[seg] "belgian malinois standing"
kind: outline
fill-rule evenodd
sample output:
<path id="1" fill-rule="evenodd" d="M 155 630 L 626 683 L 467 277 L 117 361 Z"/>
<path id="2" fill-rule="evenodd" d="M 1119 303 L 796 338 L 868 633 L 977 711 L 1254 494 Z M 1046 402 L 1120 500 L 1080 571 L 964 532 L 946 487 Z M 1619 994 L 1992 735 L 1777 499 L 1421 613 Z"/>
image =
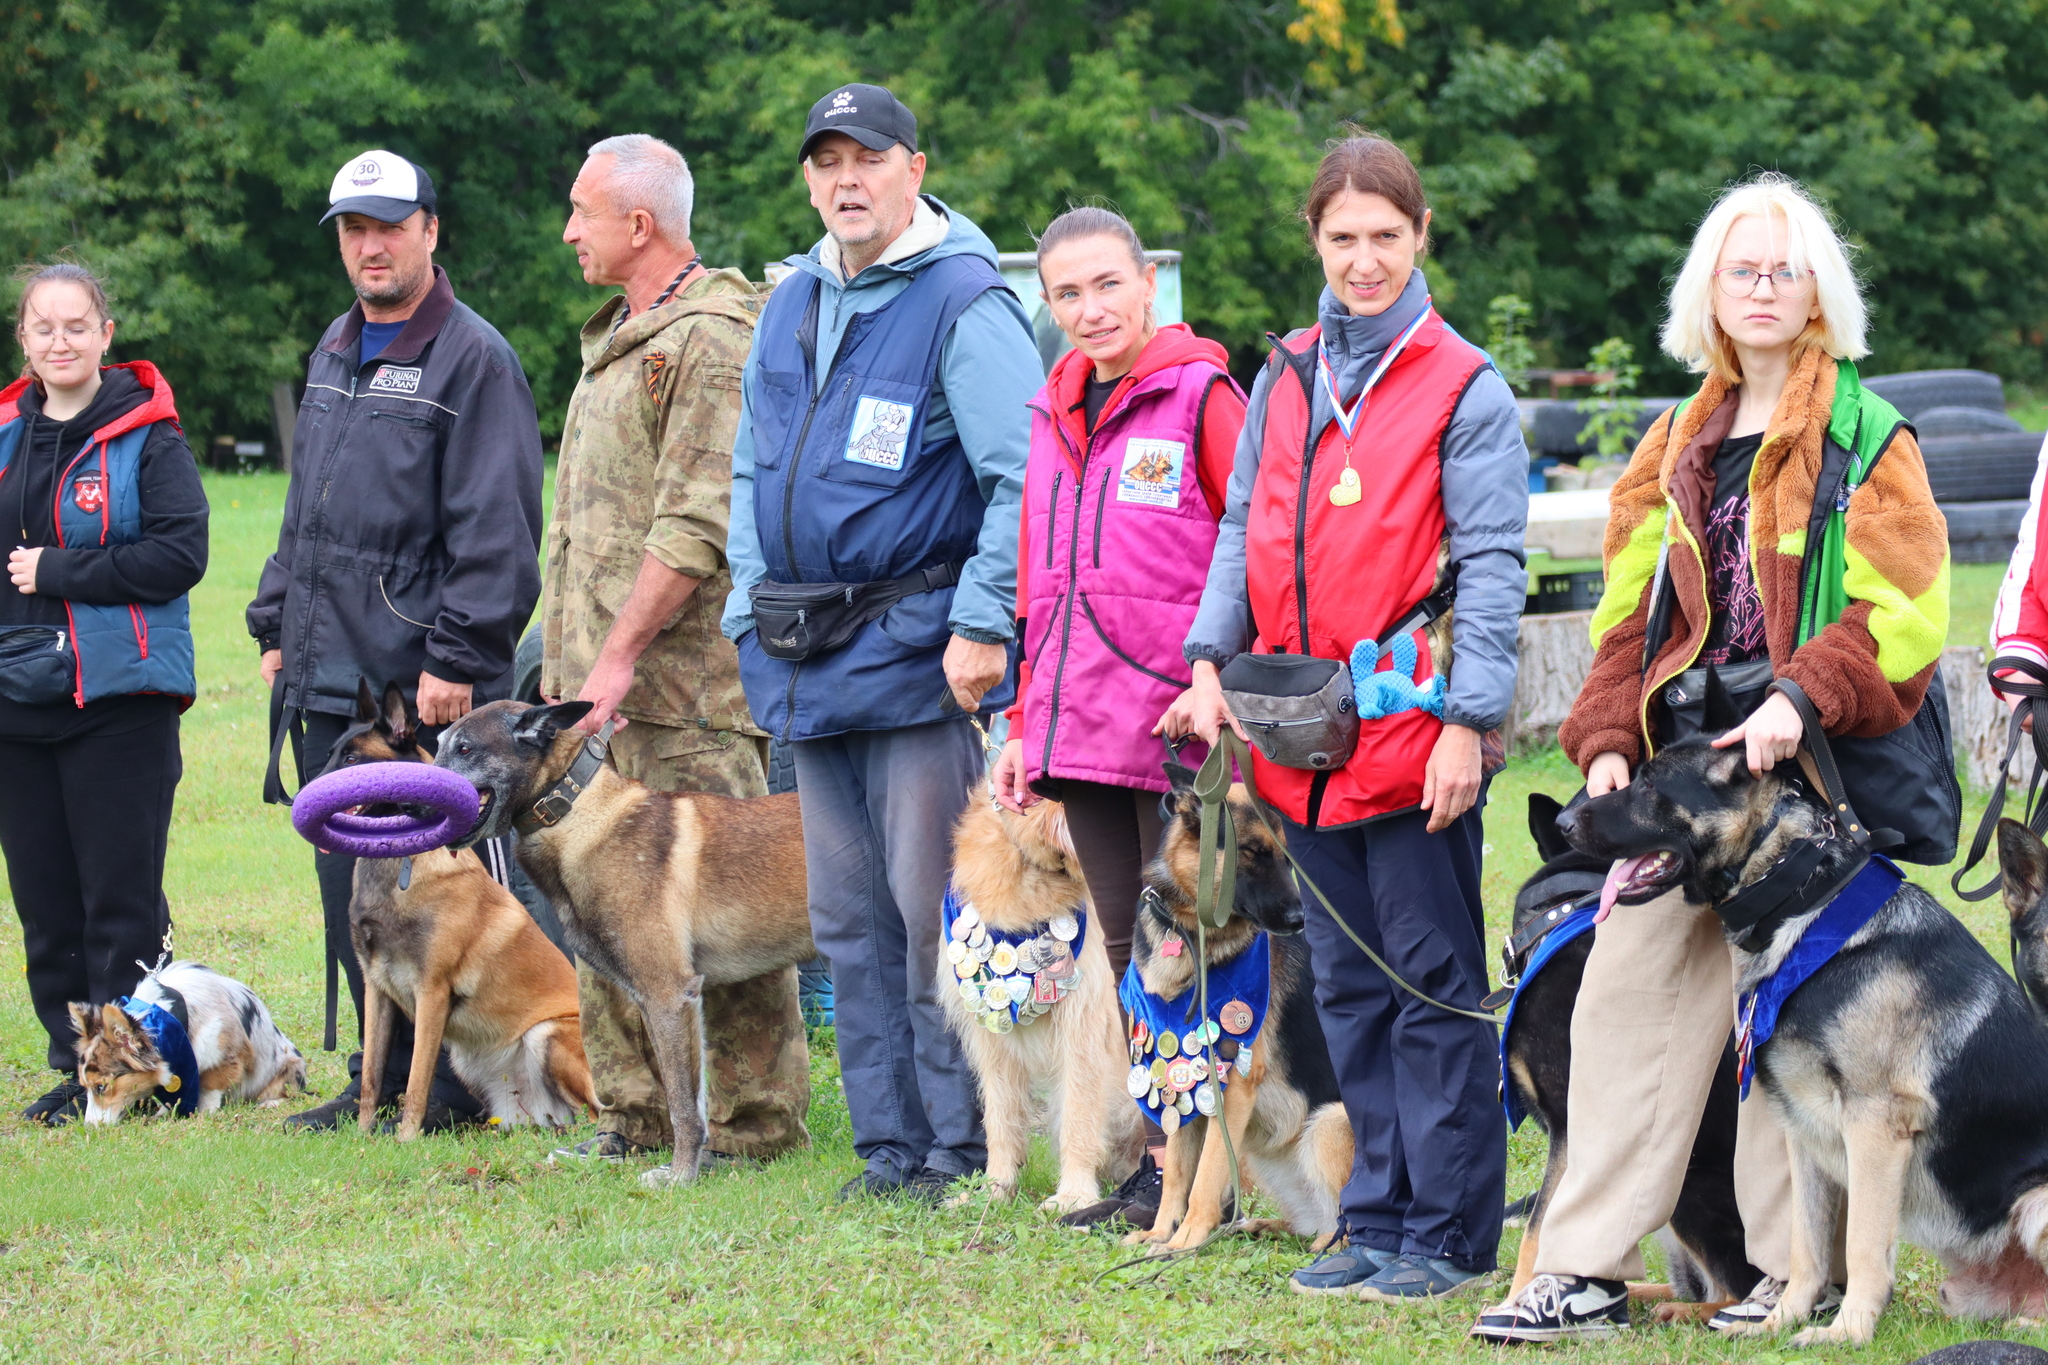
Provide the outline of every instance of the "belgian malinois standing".
<path id="1" fill-rule="evenodd" d="M 574 969 L 507 890 L 492 879 L 475 852 L 447 847 L 406 859 L 357 859 L 350 910 L 351 937 L 367 982 L 359 1123 L 364 1132 L 374 1128 L 395 1008 L 413 1019 L 416 1043 L 397 1132 L 402 1142 L 420 1134 L 439 1050 L 445 1040 L 454 1072 L 502 1123 L 565 1126 L 596 1105 L 583 1048 Z M 417 741 L 412 717 L 397 686 L 388 686 L 381 712 L 365 682 L 359 690 L 357 720 L 337 744 L 327 771 L 374 761 L 433 761 Z"/>
<path id="2" fill-rule="evenodd" d="M 522 825 L 517 857 L 531 879 L 553 902 L 574 952 L 626 992 L 645 1017 L 667 1099 L 675 1144 L 670 1164 L 643 1173 L 643 1182 L 655 1188 L 696 1178 L 706 1131 L 702 1108 L 702 991 L 780 970 L 813 957 L 799 799 L 792 793 L 750 799 L 657 791 L 619 775 L 598 743 L 571 728 L 591 710 L 587 701 L 531 707 L 504 700 L 476 709 L 442 733 L 438 762 L 476 785 L 484 803 L 479 822 L 462 843 L 496 837 Z"/>

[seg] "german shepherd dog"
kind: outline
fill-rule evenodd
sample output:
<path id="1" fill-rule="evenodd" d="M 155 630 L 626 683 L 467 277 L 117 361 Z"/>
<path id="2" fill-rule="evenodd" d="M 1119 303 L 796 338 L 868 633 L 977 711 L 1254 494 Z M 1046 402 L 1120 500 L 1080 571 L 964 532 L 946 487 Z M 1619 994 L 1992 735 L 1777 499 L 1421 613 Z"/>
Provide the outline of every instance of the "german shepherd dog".
<path id="1" fill-rule="evenodd" d="M 1298 936 L 1304 924 L 1303 908 L 1281 851 L 1242 784 L 1231 785 L 1227 803 L 1240 851 L 1231 915 L 1222 927 L 1206 931 L 1207 961 L 1212 970 L 1251 949 L 1259 933 L 1271 935 L 1270 995 L 1267 1016 L 1252 1046 L 1252 1069 L 1235 1075 L 1223 1089 L 1220 1125 L 1198 1114 L 1183 1121 L 1167 1141 L 1160 1208 L 1150 1230 L 1135 1230 L 1123 1240 L 1164 1252 L 1194 1248 L 1222 1224 L 1232 1171 L 1223 1129 L 1252 1180 L 1281 1207 L 1281 1218 L 1247 1225 L 1247 1231 L 1284 1230 L 1315 1238 L 1316 1251 L 1329 1244 L 1338 1226 L 1338 1194 L 1352 1172 L 1354 1143 L 1315 1004 L 1308 952 Z M 1181 764 L 1167 763 L 1172 811 L 1157 855 L 1147 867 L 1131 958 L 1148 991 L 1160 999 L 1177 999 L 1195 983 L 1194 954 L 1161 952 L 1170 934 L 1191 948 L 1197 941 L 1196 904 L 1200 856 L 1200 803 L 1192 789 L 1194 774 Z"/>
<path id="2" fill-rule="evenodd" d="M 182 1019 L 197 1064 L 199 1092 L 196 1113 L 210 1113 L 232 1100 L 268 1107 L 305 1088 L 306 1062 L 294 1044 L 276 1025 L 266 1005 L 250 987 L 195 962 L 176 961 L 148 973 L 132 993 L 134 1000 L 157 1005 Z M 115 1125 L 132 1105 L 178 1083 L 170 1065 L 136 1021 L 112 1002 L 100 1006 L 72 1003 L 69 1008 L 76 1039 L 79 1081 L 86 1091 L 88 1124 Z"/>
<path id="3" fill-rule="evenodd" d="M 363 970 L 366 987 L 359 1126 L 373 1131 L 396 1009 L 414 1020 L 414 1051 L 396 1135 L 404 1142 L 420 1135 L 437 1056 L 445 1040 L 452 1068 L 493 1117 L 507 1125 L 567 1126 L 596 1105 L 583 1047 L 574 969 L 510 892 L 491 877 L 477 854 L 450 847 L 403 859 L 357 859 L 350 910 L 351 938 Z M 399 687 L 387 686 L 381 710 L 365 681 L 361 684 L 355 721 L 338 742 L 326 771 L 378 761 L 431 763 Z"/>
<path id="4" fill-rule="evenodd" d="M 977 1021 L 982 1010 L 965 1002 L 955 965 L 941 952 L 938 989 L 948 1018 L 976 1075 L 984 1100 L 990 1194 L 1001 1199 L 1015 1196 L 1039 1095 L 1044 1094 L 1060 1157 L 1059 1186 L 1040 1208 L 1063 1213 L 1098 1202 L 1102 1178 L 1117 1184 L 1136 1166 L 1141 1120 L 1123 1085 L 1125 1045 L 1118 995 L 1098 922 L 1090 913 L 1076 962 L 1081 980 L 1039 1017 L 1022 1020 L 1007 1033 L 997 1033 Z M 956 826 L 953 891 L 989 929 L 1024 936 L 1039 934 L 1060 915 L 1093 908 L 1066 829 L 1064 806 L 1045 800 L 1016 816 L 988 800 L 971 801 Z"/>
<path id="5" fill-rule="evenodd" d="M 2042 1313 L 2048 1285 L 2048 1025 L 1974 936 L 1927 892 L 1907 881 L 1783 1004 L 1775 1033 L 1756 1051 L 1757 1078 L 1789 1138 L 1796 1215 L 1790 1282 L 1776 1310 L 1750 1332 L 1773 1332 L 1797 1326 L 1809 1316 L 1826 1288 L 1838 1203 L 1846 1196 L 1847 1294 L 1834 1324 L 1800 1332 L 1793 1344 L 1867 1343 L 1892 1292 L 1895 1245 L 1901 1236 L 1941 1256 L 1950 1273 L 1941 1297 L 1952 1315 L 1983 1317 Z M 1805 840 L 1822 856 L 1809 884 L 1827 886 L 1853 870 L 1861 855 L 1805 781 L 1783 766 L 1755 779 L 1740 747 L 1717 751 L 1697 737 L 1668 746 L 1643 765 L 1631 785 L 1568 811 L 1561 824 L 1573 847 L 1601 859 L 1626 860 L 1614 872 L 1619 913 L 1673 889 L 1718 912 Z M 1737 990 L 1746 990 L 1776 970 L 1816 917 L 1812 912 L 1788 916 L 1739 970 Z M 2021 871 L 2013 895 L 2033 915 L 2029 877 Z M 2039 867 L 2016 849 L 2010 867 Z"/>
<path id="6" fill-rule="evenodd" d="M 702 1102 L 702 990 L 751 979 L 807 960 L 816 955 L 810 924 L 800 808 L 794 792 L 752 799 L 657 791 L 621 776 L 607 758 L 556 822 L 521 835 L 516 856 L 529 877 L 551 900 L 576 954 L 626 992 L 645 1017 L 668 1103 L 675 1144 L 669 1164 L 643 1173 L 642 1183 L 655 1188 L 696 1178 L 706 1131 Z M 581 700 L 533 707 L 502 700 L 474 710 L 442 733 L 440 765 L 472 782 L 483 796 L 482 813 L 463 845 L 502 835 L 571 771 L 588 738 L 572 728 L 591 708 Z"/>
<path id="7" fill-rule="evenodd" d="M 1733 1164 L 1739 1095 L 1732 1037 L 1713 1079 L 1679 1199 L 1663 1238 L 1669 1262 L 1672 1297 L 1687 1302 L 1687 1311 L 1660 1307 L 1659 1317 L 1696 1316 L 1736 1300 L 1762 1277 L 1747 1260 L 1743 1226 L 1735 1198 Z M 1595 927 L 1563 946 L 1522 990 L 1503 1041 L 1507 1079 L 1522 1107 L 1549 1139 L 1543 1179 L 1531 1199 L 1511 1292 L 1518 1293 L 1533 1276 L 1543 1217 L 1566 1168 L 1568 1148 L 1567 1102 L 1572 1062 L 1571 1025 L 1586 963 L 1598 931 Z M 1510 942 L 1555 910 L 1569 907 L 1600 891 L 1611 863 L 1571 848 L 1557 824 L 1563 809 L 1552 796 L 1532 792 L 1528 802 L 1528 828 L 1544 864 L 1524 883 L 1515 900 Z M 1504 949 L 1509 976 L 1520 974 L 1532 946 L 1521 955 Z"/>

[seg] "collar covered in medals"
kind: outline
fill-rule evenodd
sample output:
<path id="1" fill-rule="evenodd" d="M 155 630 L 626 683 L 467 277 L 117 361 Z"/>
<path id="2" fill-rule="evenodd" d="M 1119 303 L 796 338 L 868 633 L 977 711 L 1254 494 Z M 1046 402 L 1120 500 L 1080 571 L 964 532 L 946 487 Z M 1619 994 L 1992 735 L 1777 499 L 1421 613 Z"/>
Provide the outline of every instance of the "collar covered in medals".
<path id="1" fill-rule="evenodd" d="M 1131 1066 L 1126 1090 L 1144 1113 L 1170 1135 L 1186 1117 L 1219 1113 L 1222 1091 L 1233 1071 L 1249 1074 L 1255 1042 L 1268 1012 L 1270 993 L 1270 935 L 1260 931 L 1243 953 L 1208 969 L 1208 1014 L 1198 1019 L 1199 979 L 1174 1000 L 1163 1000 L 1146 990 L 1137 961 L 1130 964 L 1118 995 L 1131 1021 L 1129 1040 Z"/>
<path id="2" fill-rule="evenodd" d="M 993 928 L 949 885 L 942 907 L 945 955 L 952 968 L 960 998 L 982 1026 L 1000 1035 L 1034 1022 L 1079 985 L 1078 957 L 1085 945 L 1087 917 L 1082 905 L 1020 934 Z"/>
<path id="3" fill-rule="evenodd" d="M 515 831 L 522 836 L 530 836 L 540 829 L 553 826 L 566 817 L 606 760 L 615 722 L 607 721 L 603 727 L 586 741 L 567 772 L 527 809 L 516 814 L 513 821 Z"/>

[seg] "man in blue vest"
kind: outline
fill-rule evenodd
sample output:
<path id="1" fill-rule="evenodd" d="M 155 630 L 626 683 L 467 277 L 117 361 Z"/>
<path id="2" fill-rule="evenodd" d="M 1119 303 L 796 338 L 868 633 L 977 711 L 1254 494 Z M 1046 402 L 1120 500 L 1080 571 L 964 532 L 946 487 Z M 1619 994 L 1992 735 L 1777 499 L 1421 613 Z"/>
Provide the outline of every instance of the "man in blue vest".
<path id="1" fill-rule="evenodd" d="M 734 582 L 721 627 L 739 645 L 742 678 L 753 719 L 792 752 L 803 812 L 813 930 L 834 974 L 837 1042 L 862 1171 L 840 1195 L 903 1193 L 931 1201 L 987 1160 L 975 1083 L 936 997 L 940 912 L 949 872 L 951 827 L 985 768 L 974 712 L 998 713 L 1013 698 L 1015 562 L 1030 399 L 1043 380 L 1026 313 L 1001 281 L 992 242 L 966 218 L 920 190 L 925 166 L 913 115 L 885 88 L 856 84 L 839 87 L 812 107 L 799 159 L 827 235 L 792 267 L 765 308 L 743 376 L 727 554 Z"/>

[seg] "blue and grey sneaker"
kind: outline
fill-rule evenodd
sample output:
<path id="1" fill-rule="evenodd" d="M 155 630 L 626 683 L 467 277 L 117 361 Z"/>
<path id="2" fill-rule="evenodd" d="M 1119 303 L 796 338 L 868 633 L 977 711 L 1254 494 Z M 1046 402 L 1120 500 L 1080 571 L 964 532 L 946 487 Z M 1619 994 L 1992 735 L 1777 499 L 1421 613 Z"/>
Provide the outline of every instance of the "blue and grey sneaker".
<path id="1" fill-rule="evenodd" d="M 1300 1294 L 1329 1295 L 1355 1295 L 1361 1286 L 1397 1258 L 1397 1254 L 1359 1245 L 1344 1245 L 1332 1249 L 1311 1265 L 1295 1272 L 1290 1281 L 1291 1290 Z"/>
<path id="2" fill-rule="evenodd" d="M 1380 1271 L 1358 1288 L 1358 1297 L 1370 1301 L 1392 1303 L 1447 1297 L 1463 1290 L 1484 1278 L 1489 1272 L 1461 1268 L 1448 1260 L 1403 1254 L 1385 1264 Z"/>
<path id="3" fill-rule="evenodd" d="M 1545 1273 L 1535 1276 L 1520 1292 L 1498 1306 L 1485 1312 L 1470 1330 L 1472 1337 L 1499 1342 L 1549 1342 L 1603 1338 L 1629 1328 L 1627 1287 L 1624 1281 Z"/>

